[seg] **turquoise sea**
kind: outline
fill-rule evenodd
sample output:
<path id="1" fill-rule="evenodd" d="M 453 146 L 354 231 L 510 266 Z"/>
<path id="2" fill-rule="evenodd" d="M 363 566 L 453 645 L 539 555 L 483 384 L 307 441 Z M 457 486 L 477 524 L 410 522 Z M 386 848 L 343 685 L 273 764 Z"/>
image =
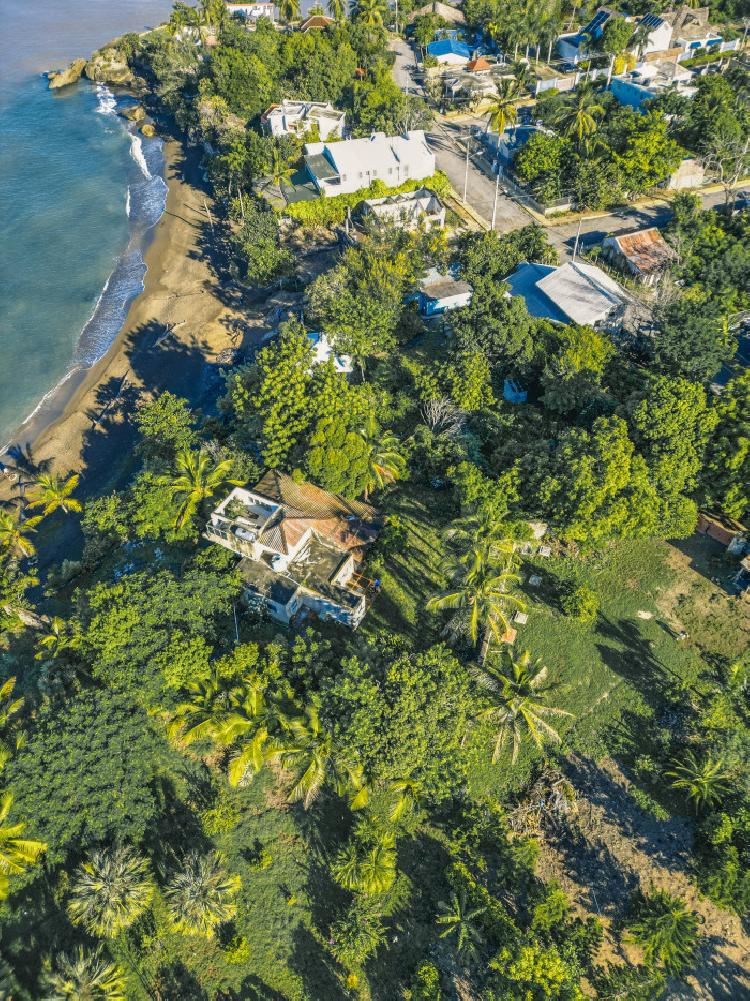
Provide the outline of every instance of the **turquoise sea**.
<path id="1" fill-rule="evenodd" d="M 30 415 L 55 417 L 56 390 L 71 372 L 91 364 L 106 350 L 121 327 L 130 303 L 142 288 L 145 270 L 142 253 L 150 231 L 164 209 L 166 192 L 160 140 L 143 140 L 115 110 L 130 99 L 86 82 L 58 92 L 49 92 L 43 72 L 90 52 L 125 30 L 139 30 L 164 20 L 172 4 L 162 0 L 3 0 L 3 31 L 0 37 L 0 370 L 0 453 L 8 441 L 25 441 L 23 423 Z"/>

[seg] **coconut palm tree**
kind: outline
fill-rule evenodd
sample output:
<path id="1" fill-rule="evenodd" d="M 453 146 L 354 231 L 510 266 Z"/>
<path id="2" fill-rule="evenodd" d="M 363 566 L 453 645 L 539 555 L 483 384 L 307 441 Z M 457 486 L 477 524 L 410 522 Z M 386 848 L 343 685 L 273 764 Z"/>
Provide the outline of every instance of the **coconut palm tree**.
<path id="1" fill-rule="evenodd" d="M 518 84 L 515 79 L 504 77 L 498 83 L 496 96 L 488 111 L 487 130 L 494 129 L 501 137 L 506 127 L 516 124 L 518 112 L 516 103 L 520 96 Z"/>
<path id="2" fill-rule="evenodd" d="M 284 22 L 289 23 L 300 19 L 301 7 L 300 0 L 280 0 L 279 5 L 279 13 L 280 17 Z"/>
<path id="3" fill-rule="evenodd" d="M 464 554 L 474 550 L 487 566 L 498 566 L 504 561 L 512 561 L 515 550 L 515 543 L 507 537 L 506 525 L 488 508 L 480 508 L 457 519 L 444 533 L 446 541 Z M 505 569 L 511 569 L 508 564 Z"/>
<path id="4" fill-rule="evenodd" d="M 235 897 L 241 887 L 241 876 L 227 873 L 222 866 L 220 857 L 215 853 L 204 856 L 193 854 L 186 859 L 184 870 L 174 876 L 164 891 L 165 900 L 175 929 L 186 934 L 213 938 L 219 925 L 231 919 L 236 913 Z"/>
<path id="5" fill-rule="evenodd" d="M 6 792 L 0 795 L 0 900 L 7 896 L 8 887 L 7 876 L 23 873 L 27 867 L 35 863 L 41 854 L 48 848 L 44 842 L 19 837 L 27 824 L 23 823 L 7 824 L 13 801 L 12 793 Z"/>
<path id="6" fill-rule="evenodd" d="M 476 717 L 499 725 L 491 762 L 496 762 L 509 733 L 512 737 L 512 763 L 516 761 L 522 740 L 525 735 L 530 736 L 538 748 L 542 749 L 545 739 L 556 743 L 560 743 L 560 737 L 556 730 L 546 721 L 545 717 L 572 717 L 571 712 L 544 705 L 547 670 L 539 661 L 531 662 L 530 653 L 526 651 L 515 657 L 510 653 L 484 665 L 474 673 L 479 683 L 486 691 L 490 704 L 480 711 Z"/>
<path id="7" fill-rule="evenodd" d="M 147 909 L 153 896 L 154 886 L 146 859 L 138 855 L 129 847 L 102 849 L 80 866 L 73 883 L 67 910 L 72 922 L 85 927 L 91 934 L 108 938 L 114 937 L 132 925 Z"/>
<path id="8" fill-rule="evenodd" d="M 384 21 L 384 5 L 383 0 L 357 0 L 356 7 L 356 13 L 357 19 L 363 22 L 366 27 L 371 27 L 382 26 Z"/>
<path id="9" fill-rule="evenodd" d="M 102 957 L 101 948 L 87 953 L 81 946 L 74 955 L 62 955 L 56 960 L 56 970 L 42 976 L 45 990 L 43 1001 L 124 1001 L 126 984 L 124 973 L 120 967 Z"/>
<path id="10" fill-rule="evenodd" d="M 211 27 L 218 28 L 226 21 L 228 15 L 224 0 L 201 0 L 200 6 L 199 19 L 201 23 Z"/>
<path id="11" fill-rule="evenodd" d="M 360 765 L 342 757 L 337 753 L 332 735 L 320 722 L 317 705 L 312 701 L 305 709 L 304 716 L 291 719 L 283 739 L 272 742 L 268 756 L 295 770 L 297 775 L 289 796 L 290 802 L 302 801 L 304 808 L 308 809 L 316 799 L 326 781 L 330 781 L 339 795 L 348 795 L 351 809 L 359 809 L 368 803 L 369 791 Z"/>
<path id="12" fill-rule="evenodd" d="M 82 503 L 71 495 L 77 487 L 81 476 L 76 473 L 66 479 L 54 474 L 41 474 L 37 479 L 36 488 L 29 496 L 29 508 L 43 508 L 43 517 L 48 516 L 60 507 L 65 513 L 74 512 L 81 512 L 83 508 Z"/>
<path id="13" fill-rule="evenodd" d="M 283 194 L 282 187 L 283 183 L 289 180 L 294 172 L 294 168 L 288 164 L 278 147 L 274 146 L 271 152 L 271 168 L 269 174 L 269 184 L 274 186 Z"/>
<path id="14" fill-rule="evenodd" d="M 346 889 L 368 895 L 385 892 L 393 885 L 396 875 L 396 859 L 395 840 L 392 834 L 381 832 L 365 845 L 358 844 L 356 840 L 350 841 L 338 854 L 332 866 L 332 872 L 337 882 Z"/>
<path id="15" fill-rule="evenodd" d="M 374 489 L 382 489 L 385 485 L 394 481 L 402 476 L 406 467 L 406 461 L 399 451 L 399 440 L 391 430 L 380 430 L 374 414 L 370 413 L 365 423 L 360 429 L 360 434 L 364 440 L 368 451 L 368 463 L 367 478 L 364 494 L 365 501 Z"/>
<path id="16" fill-rule="evenodd" d="M 199 22 L 199 18 L 197 9 L 179 0 L 173 6 L 167 25 L 167 29 L 170 35 L 174 36 L 184 29 L 182 28 L 196 26 Z"/>
<path id="17" fill-rule="evenodd" d="M 176 465 L 181 474 L 172 481 L 170 489 L 173 497 L 178 497 L 181 501 L 175 524 L 177 528 L 183 528 L 194 516 L 204 501 L 213 496 L 215 491 L 225 484 L 239 485 L 240 481 L 227 479 L 232 464 L 231 460 L 225 460 L 213 465 L 209 456 L 203 452 L 193 452 L 186 449 L 177 454 Z"/>
<path id="18" fill-rule="evenodd" d="M 257 678 L 245 680 L 244 697 L 236 704 L 235 709 L 217 730 L 216 737 L 218 743 L 224 746 L 231 746 L 239 739 L 242 745 L 230 762 L 228 772 L 230 784 L 234 786 L 245 783 L 250 775 L 259 773 L 270 751 L 277 746 L 290 722 L 288 717 L 283 711 L 279 700 L 267 695 L 266 684 Z"/>
<path id="19" fill-rule="evenodd" d="M 22 628 L 35 613 L 30 611 L 26 593 L 31 587 L 38 585 L 39 581 L 35 574 L 21 571 L 18 560 L 7 553 L 0 551 L 0 636 L 5 632 L 12 632 Z"/>
<path id="20" fill-rule="evenodd" d="M 17 556 L 23 558 L 30 558 L 36 554 L 36 547 L 28 536 L 36 531 L 36 527 L 43 519 L 41 515 L 22 520 L 19 512 L 12 513 L 8 511 L 0 510 L 0 549 L 4 549 L 12 556 Z"/>
<path id="21" fill-rule="evenodd" d="M 694 913 L 688 910 L 682 901 L 666 892 L 652 888 L 649 895 L 640 894 L 635 906 L 635 917 L 627 926 L 630 936 L 643 948 L 643 957 L 647 966 L 660 965 L 670 976 L 677 976 L 693 957 L 697 940 L 697 919 Z"/>
<path id="22" fill-rule="evenodd" d="M 579 145 L 589 140 L 598 128 L 597 118 L 601 117 L 604 113 L 605 109 L 597 100 L 593 84 L 588 82 L 583 82 L 574 93 L 571 100 L 562 108 L 556 123 L 563 132 L 570 136 L 576 137 Z"/>
<path id="23" fill-rule="evenodd" d="M 14 690 L 17 677 L 13 676 L 6 680 L 0 688 L 0 771 L 4 767 L 14 752 L 23 743 L 20 734 L 13 740 L 9 739 L 9 734 L 12 724 L 12 717 L 18 713 L 24 704 L 24 697 L 14 698 Z"/>
<path id="24" fill-rule="evenodd" d="M 187 698 L 176 706 L 168 731 L 170 738 L 176 740 L 184 746 L 206 739 L 216 741 L 223 726 L 235 715 L 242 700 L 244 690 L 241 681 L 215 668 L 208 680 L 189 683 L 186 688 Z"/>
<path id="25" fill-rule="evenodd" d="M 526 602 L 512 590 L 520 581 L 519 576 L 508 569 L 500 569 L 486 562 L 484 546 L 479 545 L 474 547 L 460 560 L 455 563 L 452 578 L 452 586 L 446 593 L 429 598 L 426 607 L 428 611 L 456 610 L 457 614 L 448 624 L 448 630 L 455 633 L 466 632 L 475 645 L 482 641 L 479 659 L 483 661 L 493 641 L 499 643 L 511 628 L 511 616 L 514 611 L 525 611 Z"/>
<path id="26" fill-rule="evenodd" d="M 389 785 L 389 791 L 394 794 L 394 802 L 389 817 L 391 822 L 398 823 L 407 811 L 411 811 L 417 808 L 422 790 L 422 784 L 417 780 L 410 778 L 392 780 Z"/>
<path id="27" fill-rule="evenodd" d="M 466 955 L 469 960 L 473 960 L 477 954 L 478 947 L 484 942 L 484 938 L 476 926 L 476 921 L 487 909 L 486 907 L 470 908 L 468 904 L 465 891 L 461 891 L 459 894 L 453 893 L 449 902 L 441 902 L 437 905 L 443 913 L 436 919 L 438 924 L 444 926 L 444 930 L 440 934 L 441 938 L 455 935 L 456 943 L 456 950 L 459 955 Z"/>
<path id="28" fill-rule="evenodd" d="M 35 660 L 57 660 L 66 650 L 77 649 L 81 645 L 82 637 L 75 626 L 71 627 L 62 617 L 55 616 L 49 622 L 45 631 L 37 637 L 37 645 L 38 649 L 35 655 Z"/>
<path id="29" fill-rule="evenodd" d="M 672 768 L 665 774 L 672 780 L 670 784 L 673 789 L 684 790 L 698 814 L 704 807 L 713 805 L 730 791 L 730 774 L 724 770 L 723 761 L 708 754 L 700 758 L 692 751 L 687 751 L 684 760 L 675 759 L 671 762 Z"/>
<path id="30" fill-rule="evenodd" d="M 326 8 L 329 16 L 337 22 L 343 22 L 346 18 L 346 12 L 349 5 L 342 0 L 327 0 Z"/>

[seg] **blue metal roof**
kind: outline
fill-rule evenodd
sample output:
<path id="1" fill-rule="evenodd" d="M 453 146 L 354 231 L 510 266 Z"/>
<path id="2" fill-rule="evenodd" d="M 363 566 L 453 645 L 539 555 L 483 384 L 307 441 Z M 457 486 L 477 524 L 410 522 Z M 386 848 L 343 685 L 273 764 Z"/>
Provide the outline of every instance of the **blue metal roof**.
<path id="1" fill-rule="evenodd" d="M 530 316 L 541 319 L 548 319 L 563 323 L 568 323 L 569 319 L 564 312 L 560 309 L 537 287 L 537 283 L 547 275 L 555 271 L 555 267 L 534 263 L 522 262 L 513 273 L 505 279 L 511 295 L 523 297 Z"/>
<path id="2" fill-rule="evenodd" d="M 462 57 L 468 60 L 471 58 L 471 52 L 466 44 L 454 39 L 443 39 L 430 43 L 427 47 L 428 54 L 437 57 L 452 54 Z"/>

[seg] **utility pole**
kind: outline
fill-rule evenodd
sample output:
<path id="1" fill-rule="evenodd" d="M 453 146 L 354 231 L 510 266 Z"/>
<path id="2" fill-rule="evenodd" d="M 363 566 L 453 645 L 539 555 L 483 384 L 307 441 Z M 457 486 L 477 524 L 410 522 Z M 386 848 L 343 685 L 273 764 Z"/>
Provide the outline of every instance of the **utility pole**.
<path id="1" fill-rule="evenodd" d="M 578 226 L 573 252 L 573 261 L 575 261 L 578 249 L 582 221 L 582 217 L 579 219 Z"/>
<path id="2" fill-rule="evenodd" d="M 492 216 L 491 227 L 491 231 L 495 230 L 498 199 L 499 194 L 500 172 L 500 163 L 498 159 L 495 165 L 497 174 L 496 175 L 496 181 Z"/>
<path id="3" fill-rule="evenodd" d="M 463 199 L 465 205 L 467 201 L 468 184 L 470 142 L 471 137 L 468 133 L 466 143 L 466 152 L 465 175 Z"/>

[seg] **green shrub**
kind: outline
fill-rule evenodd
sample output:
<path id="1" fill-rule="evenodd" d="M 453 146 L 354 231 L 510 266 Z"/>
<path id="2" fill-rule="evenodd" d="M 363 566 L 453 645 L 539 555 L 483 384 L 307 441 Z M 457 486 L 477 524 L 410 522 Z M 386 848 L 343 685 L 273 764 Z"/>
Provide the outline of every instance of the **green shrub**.
<path id="1" fill-rule="evenodd" d="M 423 186 L 430 188 L 440 196 L 444 196 L 450 188 L 450 183 L 444 174 L 438 170 L 432 177 L 420 180 L 413 179 L 396 188 L 390 188 L 382 180 L 376 180 L 368 187 L 349 194 L 344 194 L 333 197 L 321 197 L 311 201 L 292 202 L 282 210 L 283 214 L 295 219 L 307 227 L 324 227 L 329 228 L 343 223 L 349 209 L 353 209 L 365 199 L 382 197 L 386 195 L 412 191 Z"/>
<path id="2" fill-rule="evenodd" d="M 436 966 L 428 962 L 423 962 L 416 971 L 412 980 L 410 996 L 412 1001 L 439 1001 L 443 998 L 440 982 L 440 975 Z"/>
<path id="3" fill-rule="evenodd" d="M 560 600 L 561 606 L 565 615 L 586 623 L 593 622 L 597 615 L 599 607 L 599 600 L 595 592 L 586 585 L 578 585 L 562 594 Z"/>

